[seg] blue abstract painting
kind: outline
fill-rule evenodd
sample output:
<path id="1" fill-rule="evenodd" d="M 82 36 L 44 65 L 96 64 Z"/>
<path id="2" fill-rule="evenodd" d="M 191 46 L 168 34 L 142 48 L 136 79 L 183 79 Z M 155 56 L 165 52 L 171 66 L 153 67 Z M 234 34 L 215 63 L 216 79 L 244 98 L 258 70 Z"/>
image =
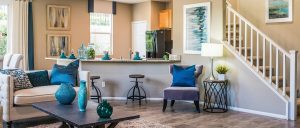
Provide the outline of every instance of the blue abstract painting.
<path id="1" fill-rule="evenodd" d="M 184 53 L 189 54 L 199 54 L 201 53 L 201 49 L 202 43 L 208 43 L 210 39 L 210 30 L 209 32 L 210 26 L 210 3 L 202 3 L 198 4 L 186 5 L 184 8 L 184 39 Z"/>
<path id="2" fill-rule="evenodd" d="M 267 7 L 268 15 L 267 13 L 268 19 L 266 19 L 270 22 L 283 22 L 290 21 L 292 20 L 291 16 L 292 18 L 292 0 L 268 0 Z"/>

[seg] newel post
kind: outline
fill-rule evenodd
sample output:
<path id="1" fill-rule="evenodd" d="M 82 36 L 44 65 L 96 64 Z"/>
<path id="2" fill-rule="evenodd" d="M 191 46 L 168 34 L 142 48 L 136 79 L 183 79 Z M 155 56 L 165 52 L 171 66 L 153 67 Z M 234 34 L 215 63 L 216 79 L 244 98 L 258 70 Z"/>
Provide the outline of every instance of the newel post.
<path id="1" fill-rule="evenodd" d="M 297 86 L 296 88 L 297 84 L 297 54 L 298 52 L 294 50 L 290 51 L 290 91 L 289 108 L 289 119 L 292 120 L 296 120 L 297 118 Z"/>

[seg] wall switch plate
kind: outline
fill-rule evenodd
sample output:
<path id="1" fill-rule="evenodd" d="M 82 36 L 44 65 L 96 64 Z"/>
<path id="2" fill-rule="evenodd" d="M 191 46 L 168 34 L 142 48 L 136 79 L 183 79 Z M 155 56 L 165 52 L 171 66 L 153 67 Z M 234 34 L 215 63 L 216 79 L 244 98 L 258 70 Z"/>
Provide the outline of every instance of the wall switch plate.
<path id="1" fill-rule="evenodd" d="M 102 82 L 102 86 L 104 89 L 105 85 L 105 81 Z"/>

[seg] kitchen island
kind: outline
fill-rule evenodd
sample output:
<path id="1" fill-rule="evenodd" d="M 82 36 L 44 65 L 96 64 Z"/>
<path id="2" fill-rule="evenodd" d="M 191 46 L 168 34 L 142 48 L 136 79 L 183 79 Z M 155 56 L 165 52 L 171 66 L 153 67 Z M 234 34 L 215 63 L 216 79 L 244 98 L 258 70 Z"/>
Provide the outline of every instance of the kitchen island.
<path id="1" fill-rule="evenodd" d="M 101 76 L 101 80 L 97 81 L 96 86 L 100 88 L 103 96 L 107 98 L 118 99 L 126 99 L 127 91 L 135 84 L 132 83 L 133 79 L 129 78 L 129 74 L 141 74 L 145 75 L 145 78 L 140 80 L 144 83 L 141 84 L 146 91 L 148 98 L 155 99 L 161 99 L 163 96 L 163 89 L 170 86 L 172 82 L 172 77 L 169 71 L 169 64 L 180 64 L 181 60 L 163 60 L 159 59 L 141 60 L 124 60 L 118 59 L 106 60 L 97 59 L 93 60 L 80 60 L 80 70 L 90 71 L 92 76 L 93 75 Z M 75 60 L 52 58 L 45 58 L 47 59 L 56 61 L 58 64 L 65 65 Z"/>

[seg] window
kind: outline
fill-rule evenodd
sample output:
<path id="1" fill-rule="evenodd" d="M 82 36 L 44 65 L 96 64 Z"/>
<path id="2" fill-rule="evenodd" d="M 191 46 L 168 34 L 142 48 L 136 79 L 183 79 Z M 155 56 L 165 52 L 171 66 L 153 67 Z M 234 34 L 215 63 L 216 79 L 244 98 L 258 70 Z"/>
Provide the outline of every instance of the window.
<path id="1" fill-rule="evenodd" d="M 96 55 L 102 55 L 104 51 L 109 51 L 110 55 L 111 54 L 113 53 L 112 34 L 112 14 L 98 13 L 90 13 L 90 42 L 95 45 L 95 46 Z"/>
<path id="2" fill-rule="evenodd" d="M 0 3 L 0 57 L 2 58 L 7 52 L 8 39 L 7 35 L 8 31 L 8 5 L 1 5 Z"/>

